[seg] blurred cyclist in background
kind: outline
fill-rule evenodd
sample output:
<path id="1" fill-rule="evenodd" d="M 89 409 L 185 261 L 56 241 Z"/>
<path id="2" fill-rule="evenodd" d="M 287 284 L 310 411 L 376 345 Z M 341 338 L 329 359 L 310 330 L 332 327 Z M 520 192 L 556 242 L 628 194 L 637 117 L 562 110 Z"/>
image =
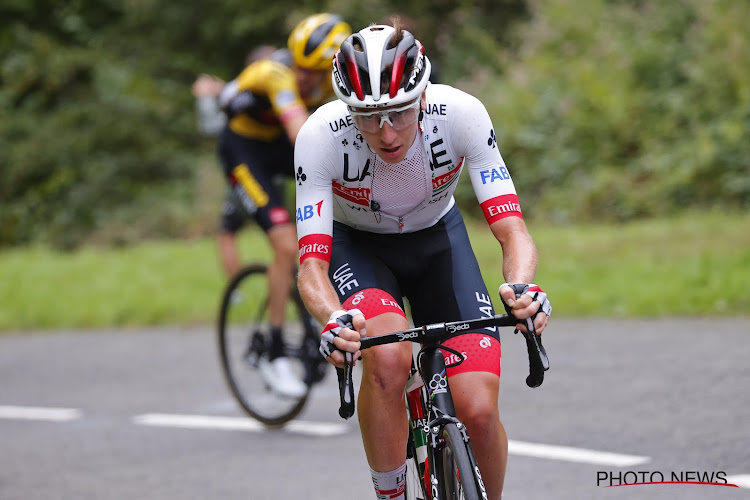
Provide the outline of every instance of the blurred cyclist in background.
<path id="1" fill-rule="evenodd" d="M 225 275 L 230 279 L 239 271 L 242 266 L 237 240 L 237 233 L 253 216 L 244 209 L 233 187 L 229 184 L 221 207 L 217 238 L 220 262 Z M 202 134 L 213 137 L 219 137 L 227 124 L 227 115 L 220 105 L 219 97 L 227 84 L 224 80 L 214 75 L 202 74 L 196 79 L 192 87 L 192 92 L 196 99 L 196 110 L 199 130 Z M 245 60 L 245 68 L 255 62 L 266 59 L 271 59 L 290 66 L 291 57 L 287 49 L 279 49 L 270 45 L 262 45 L 250 51 Z"/>
<path id="2" fill-rule="evenodd" d="M 283 188 L 278 182 L 279 178 L 286 180 L 294 177 L 293 146 L 300 129 L 307 119 L 310 112 L 333 97 L 330 75 L 332 57 L 342 42 L 351 32 L 349 25 L 336 15 L 324 13 L 310 16 L 301 21 L 290 34 L 287 50 L 271 52 L 266 48 L 260 59 L 249 64 L 236 78 L 225 85 L 219 80 L 204 76 L 195 81 L 193 92 L 199 99 L 221 89 L 216 102 L 227 117 L 219 136 L 219 154 L 234 200 L 224 204 L 219 242 L 220 257 L 226 273 L 232 277 L 240 267 L 235 235 L 246 219 L 251 216 L 266 233 L 273 252 L 273 257 L 268 269 L 271 358 L 260 360 L 260 373 L 273 390 L 283 395 L 298 397 L 305 393 L 305 384 L 295 377 L 283 353 L 283 334 L 284 314 L 294 276 L 297 242 L 294 220 L 290 216 L 284 203 Z M 211 123 L 204 131 L 215 130 L 216 123 Z"/>
<path id="3" fill-rule="evenodd" d="M 200 132 L 207 136 L 218 137 L 226 124 L 227 117 L 219 104 L 219 97 L 226 84 L 224 80 L 215 75 L 201 74 L 192 85 L 192 92 L 196 100 L 197 125 Z M 279 54 L 275 57 L 288 65 L 289 57 L 287 49 L 279 49 L 271 45 L 260 45 L 247 54 L 244 63 L 244 68 L 257 61 L 274 57 L 274 53 Z"/>

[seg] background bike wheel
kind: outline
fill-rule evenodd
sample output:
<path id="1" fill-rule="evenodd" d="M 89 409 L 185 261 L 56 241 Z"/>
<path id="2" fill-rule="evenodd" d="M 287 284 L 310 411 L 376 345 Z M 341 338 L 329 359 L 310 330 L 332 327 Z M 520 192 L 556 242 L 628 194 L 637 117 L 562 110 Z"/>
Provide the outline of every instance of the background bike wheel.
<path id="1" fill-rule="evenodd" d="M 482 495 L 476 482 L 472 462 L 469 455 L 470 451 L 468 443 L 464 443 L 461 433 L 455 424 L 448 424 L 443 428 L 442 435 L 444 445 L 441 451 L 442 465 L 442 473 L 441 482 L 444 493 L 443 498 L 450 500 L 481 500 Z"/>
<path id="2" fill-rule="evenodd" d="M 309 394 L 310 378 L 307 373 L 307 361 L 297 355 L 309 351 L 309 318 L 295 287 L 287 305 L 284 333 L 285 348 L 293 371 L 300 380 L 306 381 L 307 391 L 303 396 L 298 398 L 280 395 L 271 389 L 262 378 L 258 366 L 260 358 L 267 357 L 270 340 L 267 305 L 267 266 L 258 264 L 246 267 L 228 284 L 223 297 L 219 317 L 218 338 L 222 369 L 231 392 L 247 414 L 269 427 L 280 427 L 297 416 L 302 410 Z"/>

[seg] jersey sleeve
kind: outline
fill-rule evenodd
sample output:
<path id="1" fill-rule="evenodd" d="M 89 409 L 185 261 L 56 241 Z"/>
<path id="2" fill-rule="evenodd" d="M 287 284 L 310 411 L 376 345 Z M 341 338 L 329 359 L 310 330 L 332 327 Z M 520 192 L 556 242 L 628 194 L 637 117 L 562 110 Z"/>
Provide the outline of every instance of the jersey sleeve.
<path id="1" fill-rule="evenodd" d="M 332 184 L 334 168 L 332 162 L 336 155 L 330 135 L 326 134 L 327 123 L 315 112 L 305 123 L 298 134 L 295 146 L 296 212 L 296 220 L 299 248 L 300 263 L 312 257 L 330 262 L 332 243 L 333 219 L 333 199 Z"/>
<path id="2" fill-rule="evenodd" d="M 506 217 L 513 216 L 522 218 L 522 213 L 513 181 L 498 148 L 494 128 L 490 117 L 484 105 L 476 98 L 463 92 L 463 100 L 460 112 L 456 114 L 452 128 L 458 139 L 456 143 L 457 153 L 465 158 L 471 182 L 486 219 L 489 224 Z"/>

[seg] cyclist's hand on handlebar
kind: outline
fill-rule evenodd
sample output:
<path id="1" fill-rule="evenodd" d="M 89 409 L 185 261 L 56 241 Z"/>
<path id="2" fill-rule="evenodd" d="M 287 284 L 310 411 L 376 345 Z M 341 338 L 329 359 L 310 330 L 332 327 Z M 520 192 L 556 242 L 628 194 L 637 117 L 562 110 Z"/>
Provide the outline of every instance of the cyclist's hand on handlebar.
<path id="1" fill-rule="evenodd" d="M 531 330 L 532 320 L 537 334 L 541 334 L 544 329 L 547 325 L 552 308 L 545 292 L 537 284 L 515 284 L 503 283 L 499 288 L 499 294 L 504 304 L 507 313 L 511 314 L 520 320 L 526 320 L 518 323 L 518 329 L 525 333 Z"/>
<path id="2" fill-rule="evenodd" d="M 360 334 L 365 335 L 365 319 L 362 313 L 357 308 L 348 311 L 338 310 L 332 313 L 321 335 L 320 352 L 328 362 L 339 368 L 343 368 L 345 364 L 345 357 L 344 352 L 348 353 L 352 366 L 360 356 Z"/>

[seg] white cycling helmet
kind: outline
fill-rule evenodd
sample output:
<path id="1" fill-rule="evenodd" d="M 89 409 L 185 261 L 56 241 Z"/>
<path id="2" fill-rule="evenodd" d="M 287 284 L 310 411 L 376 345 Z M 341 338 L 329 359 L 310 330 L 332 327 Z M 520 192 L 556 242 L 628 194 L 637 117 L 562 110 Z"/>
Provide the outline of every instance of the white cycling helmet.
<path id="1" fill-rule="evenodd" d="M 332 84 L 337 97 L 350 106 L 364 108 L 376 108 L 401 104 L 413 101 L 418 98 L 427 86 L 431 70 L 431 66 L 421 43 L 408 31 L 385 25 L 373 25 L 353 34 L 344 41 L 333 59 Z"/>

